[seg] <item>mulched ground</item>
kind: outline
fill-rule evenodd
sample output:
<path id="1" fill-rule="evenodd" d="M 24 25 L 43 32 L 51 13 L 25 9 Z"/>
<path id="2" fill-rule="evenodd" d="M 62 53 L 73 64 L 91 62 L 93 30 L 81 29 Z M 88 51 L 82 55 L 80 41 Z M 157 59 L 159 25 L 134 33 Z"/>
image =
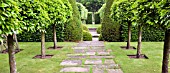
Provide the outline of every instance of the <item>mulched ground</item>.
<path id="1" fill-rule="evenodd" d="M 19 49 L 15 49 L 15 54 L 19 53 L 20 52 L 24 50 L 22 49 L 17 50 Z M 6 50 L 1 51 L 0 53 L 5 54 L 9 53 L 8 52 L 7 48 Z"/>
<path id="2" fill-rule="evenodd" d="M 52 58 L 53 55 L 45 55 L 45 57 L 42 57 L 42 55 L 36 55 L 36 56 L 32 58 L 34 59 L 47 59 Z"/>
<path id="3" fill-rule="evenodd" d="M 135 50 L 136 48 L 134 46 L 130 46 L 130 47 L 131 48 L 127 49 L 127 46 L 121 46 L 119 47 L 125 50 Z"/>
<path id="4" fill-rule="evenodd" d="M 54 50 L 59 50 L 63 48 L 63 46 L 57 46 L 57 48 L 51 47 L 50 47 L 47 49 Z"/>
<path id="5" fill-rule="evenodd" d="M 149 59 L 145 54 L 141 54 L 140 57 L 141 58 L 137 58 L 137 56 L 135 55 L 126 55 L 130 58 L 133 59 Z"/>

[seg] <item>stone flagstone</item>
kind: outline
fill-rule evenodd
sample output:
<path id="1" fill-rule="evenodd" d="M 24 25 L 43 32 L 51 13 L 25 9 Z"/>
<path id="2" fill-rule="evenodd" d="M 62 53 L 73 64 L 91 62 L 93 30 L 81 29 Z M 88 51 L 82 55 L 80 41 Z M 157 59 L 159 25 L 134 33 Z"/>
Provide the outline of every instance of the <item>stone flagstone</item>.
<path id="1" fill-rule="evenodd" d="M 96 58 L 101 59 L 99 58 L 111 59 L 115 57 L 113 56 L 90 56 L 90 58 Z"/>
<path id="2" fill-rule="evenodd" d="M 93 68 L 93 73 L 104 73 L 104 70 L 103 69 Z"/>
<path id="3" fill-rule="evenodd" d="M 108 52 L 98 52 L 98 55 L 110 55 L 110 53 Z"/>
<path id="4" fill-rule="evenodd" d="M 83 64 L 82 63 L 82 61 L 80 60 L 64 60 L 64 61 L 60 63 L 60 65 L 65 66 L 75 66 Z"/>
<path id="5" fill-rule="evenodd" d="M 109 69 L 108 68 L 107 73 L 122 73 L 124 72 L 120 69 Z"/>
<path id="6" fill-rule="evenodd" d="M 60 72 L 89 72 L 89 68 L 81 67 L 68 67 L 61 69 Z"/>
<path id="7" fill-rule="evenodd" d="M 94 65 L 93 68 L 104 69 L 119 69 L 119 66 L 116 64 L 103 64 L 101 65 Z"/>
<path id="8" fill-rule="evenodd" d="M 90 59 L 85 61 L 85 65 L 89 65 L 90 64 L 94 65 L 98 64 L 102 64 L 102 60 L 97 59 L 99 60 L 92 60 Z"/>
<path id="9" fill-rule="evenodd" d="M 111 59 L 105 59 L 104 65 L 105 64 L 115 64 L 115 62 Z"/>

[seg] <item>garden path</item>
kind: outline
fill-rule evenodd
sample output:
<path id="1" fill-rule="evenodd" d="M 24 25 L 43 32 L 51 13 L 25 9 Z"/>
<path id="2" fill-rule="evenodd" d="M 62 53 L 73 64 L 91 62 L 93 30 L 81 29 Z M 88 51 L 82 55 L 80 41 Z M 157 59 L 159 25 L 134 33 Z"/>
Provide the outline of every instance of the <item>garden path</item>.
<path id="1" fill-rule="evenodd" d="M 59 71 L 62 72 L 73 72 L 78 73 L 76 72 L 91 73 L 123 73 L 121 69 L 120 70 L 120 66 L 113 61 L 114 56 L 109 53 L 113 52 L 111 50 L 107 50 L 104 45 L 104 42 L 102 41 L 83 41 L 81 42 L 76 46 L 72 48 L 74 50 L 74 54 L 67 54 L 67 56 L 68 58 L 64 60 L 59 64 L 64 67 Z"/>
<path id="2" fill-rule="evenodd" d="M 98 41 L 98 37 L 101 35 L 97 33 L 96 28 L 89 28 L 89 30 L 92 36 L 92 41 Z"/>

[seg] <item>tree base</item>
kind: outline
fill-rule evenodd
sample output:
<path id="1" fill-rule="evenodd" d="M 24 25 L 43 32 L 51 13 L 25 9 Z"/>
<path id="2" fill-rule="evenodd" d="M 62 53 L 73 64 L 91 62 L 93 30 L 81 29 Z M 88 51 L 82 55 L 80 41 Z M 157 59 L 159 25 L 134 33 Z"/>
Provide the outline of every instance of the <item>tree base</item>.
<path id="1" fill-rule="evenodd" d="M 139 58 L 137 58 L 137 55 L 126 55 L 131 59 L 149 59 L 145 54 L 141 54 Z"/>
<path id="2" fill-rule="evenodd" d="M 0 52 L 0 53 L 5 54 L 9 53 L 8 52 L 8 50 L 6 49 Z M 15 54 L 16 54 L 20 52 L 24 50 L 22 49 L 18 49 L 20 50 L 16 49 L 15 50 Z"/>
<path id="3" fill-rule="evenodd" d="M 47 49 L 54 50 L 59 50 L 63 48 L 63 46 L 57 46 L 57 48 L 51 47 L 50 47 Z"/>
<path id="4" fill-rule="evenodd" d="M 47 59 L 52 58 L 53 55 L 45 55 L 45 57 L 42 57 L 42 55 L 36 55 L 36 56 L 32 58 L 34 59 Z"/>
<path id="5" fill-rule="evenodd" d="M 121 46 L 119 47 L 125 50 L 134 50 L 137 49 L 133 46 L 129 46 L 131 47 L 128 49 L 127 46 Z"/>

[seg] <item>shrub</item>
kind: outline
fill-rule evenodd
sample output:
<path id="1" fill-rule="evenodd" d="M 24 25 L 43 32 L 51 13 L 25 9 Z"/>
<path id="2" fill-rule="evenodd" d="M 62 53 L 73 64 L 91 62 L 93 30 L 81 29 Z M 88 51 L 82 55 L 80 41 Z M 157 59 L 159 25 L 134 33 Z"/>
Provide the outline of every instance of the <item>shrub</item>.
<path id="1" fill-rule="evenodd" d="M 82 24 L 83 30 L 88 31 L 89 31 L 88 27 L 84 24 Z"/>
<path id="2" fill-rule="evenodd" d="M 99 39 L 99 41 L 103 41 L 102 34 L 100 34 Z"/>
<path id="3" fill-rule="evenodd" d="M 101 27 L 100 25 L 97 29 L 97 33 L 100 34 L 101 32 Z"/>
<path id="4" fill-rule="evenodd" d="M 70 3 L 73 9 L 73 13 L 72 18 L 68 23 L 69 24 L 65 24 L 65 41 L 73 41 L 74 42 L 81 41 L 83 35 L 82 31 L 82 27 L 80 13 L 79 14 L 78 8 L 76 4 L 76 1 L 74 0 L 69 0 Z"/>
<path id="5" fill-rule="evenodd" d="M 110 16 L 111 12 L 110 9 L 113 3 L 113 0 L 107 0 L 104 14 L 104 17 L 102 21 L 102 32 L 101 30 L 102 34 L 102 37 L 104 41 L 109 41 L 110 42 L 115 41 L 119 41 L 120 39 L 120 31 L 119 30 L 120 26 L 117 22 L 112 20 Z"/>
<path id="6" fill-rule="evenodd" d="M 89 11 L 86 22 L 88 24 L 92 24 L 92 13 L 90 12 Z M 100 24 L 101 20 L 100 22 L 100 18 L 99 14 L 95 14 L 95 24 Z"/>
<path id="7" fill-rule="evenodd" d="M 92 41 L 92 37 L 91 33 L 90 33 L 87 31 L 83 30 L 83 41 Z"/>

